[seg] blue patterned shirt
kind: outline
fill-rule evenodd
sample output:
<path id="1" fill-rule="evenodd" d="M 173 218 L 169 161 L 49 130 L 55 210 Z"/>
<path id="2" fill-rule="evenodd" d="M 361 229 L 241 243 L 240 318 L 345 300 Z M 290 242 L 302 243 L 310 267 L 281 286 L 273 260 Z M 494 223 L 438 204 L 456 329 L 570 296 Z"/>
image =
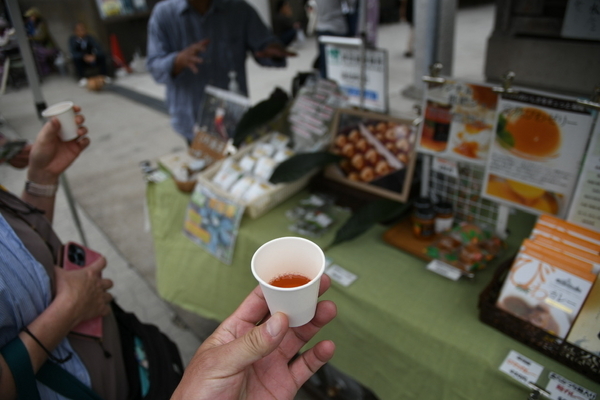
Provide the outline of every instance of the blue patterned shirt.
<path id="1" fill-rule="evenodd" d="M 247 95 L 247 88 L 245 62 L 248 50 L 253 53 L 278 40 L 264 24 L 253 7 L 242 0 L 212 0 L 209 10 L 202 16 L 185 0 L 164 0 L 155 5 L 148 26 L 147 68 L 157 82 L 166 84 L 166 101 L 174 130 L 188 139 L 193 139 L 193 128 L 204 94 L 204 89 L 207 84 L 224 89 L 228 88 L 230 71 L 236 72 L 238 86 L 243 94 Z M 211 39 L 205 52 L 198 54 L 204 61 L 198 67 L 199 72 L 195 74 L 187 67 L 174 78 L 171 73 L 177 54 L 189 46 L 204 39 Z M 261 64 L 267 66 L 285 66 L 285 61 L 277 63 L 270 59 L 255 59 Z"/>
<path id="2" fill-rule="evenodd" d="M 4 346 L 18 335 L 22 328 L 28 325 L 50 305 L 51 297 L 50 280 L 43 266 L 28 251 L 0 213 L 0 347 Z M 66 337 L 52 353 L 55 357 L 62 358 L 73 352 L 73 357 L 61 366 L 91 388 L 91 381 L 86 368 L 69 343 Z M 38 382 L 38 389 L 42 400 L 59 400 L 66 399 Z"/>

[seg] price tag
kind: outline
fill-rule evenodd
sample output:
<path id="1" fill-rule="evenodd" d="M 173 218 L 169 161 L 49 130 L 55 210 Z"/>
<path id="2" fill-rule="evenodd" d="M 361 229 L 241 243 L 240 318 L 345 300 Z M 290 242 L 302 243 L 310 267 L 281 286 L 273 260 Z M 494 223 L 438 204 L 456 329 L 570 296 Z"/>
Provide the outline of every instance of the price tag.
<path id="1" fill-rule="evenodd" d="M 549 380 L 546 389 L 550 394 L 550 398 L 553 400 L 595 400 L 597 397 L 596 393 L 582 387 L 553 372 L 549 372 Z"/>
<path id="2" fill-rule="evenodd" d="M 427 269 L 451 280 L 456 281 L 462 276 L 462 271 L 454 267 L 439 260 L 433 260 L 427 265 Z"/>
<path id="3" fill-rule="evenodd" d="M 543 370 L 543 366 L 535 362 L 513 350 L 511 350 L 502 364 L 499 369 L 516 380 L 526 385 L 530 382 L 535 383 L 539 378 Z"/>
<path id="4" fill-rule="evenodd" d="M 331 264 L 325 269 L 325 273 L 334 281 L 340 284 L 345 287 L 347 287 L 353 283 L 357 279 L 357 275 L 354 274 L 344 269 L 336 264 Z"/>
<path id="5" fill-rule="evenodd" d="M 432 170 L 452 177 L 458 179 L 459 177 L 458 167 L 456 162 L 442 158 L 438 157 L 433 157 Z"/>

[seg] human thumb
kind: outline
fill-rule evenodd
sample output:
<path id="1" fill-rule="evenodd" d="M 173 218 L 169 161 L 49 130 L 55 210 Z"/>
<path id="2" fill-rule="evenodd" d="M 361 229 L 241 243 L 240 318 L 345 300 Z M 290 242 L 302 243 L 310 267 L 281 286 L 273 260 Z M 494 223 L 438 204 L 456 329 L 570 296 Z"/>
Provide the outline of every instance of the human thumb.
<path id="1" fill-rule="evenodd" d="M 243 336 L 228 344 L 229 350 L 227 353 L 231 359 L 229 361 L 231 366 L 234 370 L 239 371 L 247 367 L 268 355 L 275 350 L 284 338 L 289 326 L 288 320 L 286 315 L 282 313 L 276 313 L 268 319 L 266 323 L 257 326 L 248 332 Z"/>

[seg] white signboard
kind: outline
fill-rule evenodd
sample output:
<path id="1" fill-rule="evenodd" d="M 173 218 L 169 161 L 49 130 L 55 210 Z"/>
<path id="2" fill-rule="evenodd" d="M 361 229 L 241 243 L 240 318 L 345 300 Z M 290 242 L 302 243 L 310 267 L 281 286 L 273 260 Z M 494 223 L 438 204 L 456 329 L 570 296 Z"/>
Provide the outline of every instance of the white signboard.
<path id="1" fill-rule="evenodd" d="M 327 44 L 325 54 L 326 62 L 327 78 L 336 81 L 344 93 L 348 96 L 350 105 L 361 106 L 361 52 L 359 48 L 341 45 Z M 365 53 L 365 75 L 364 108 L 378 112 L 386 113 L 388 109 L 388 59 L 386 50 L 374 49 L 368 49 Z"/>

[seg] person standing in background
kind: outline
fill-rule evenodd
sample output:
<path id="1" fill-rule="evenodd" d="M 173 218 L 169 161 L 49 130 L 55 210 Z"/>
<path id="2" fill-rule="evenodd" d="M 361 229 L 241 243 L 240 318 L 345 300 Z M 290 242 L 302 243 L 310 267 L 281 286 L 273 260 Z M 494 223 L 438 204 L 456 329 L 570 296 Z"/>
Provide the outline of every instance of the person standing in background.
<path id="1" fill-rule="evenodd" d="M 414 35 L 413 12 L 413 0 L 401 0 L 400 7 L 400 16 L 401 22 L 407 22 L 409 25 L 409 35 L 407 43 L 406 51 L 404 53 L 404 57 L 409 58 L 413 57 L 414 47 Z"/>
<path id="2" fill-rule="evenodd" d="M 348 27 L 347 20 L 342 8 L 342 0 L 310 0 L 306 6 L 316 10 L 317 19 L 315 28 L 315 32 L 317 37 L 318 51 L 318 56 L 314 66 L 319 70 L 321 77 L 326 78 L 325 49 L 325 45 L 321 44 L 318 40 L 320 36 L 347 36 L 348 32 Z"/>
<path id="3" fill-rule="evenodd" d="M 174 130 L 191 143 L 194 135 L 194 126 L 204 95 L 205 86 L 210 85 L 227 90 L 230 85 L 230 76 L 237 80 L 237 86 L 243 95 L 248 95 L 245 64 L 248 51 L 252 53 L 256 61 L 263 66 L 286 67 L 286 57 L 296 55 L 286 51 L 283 46 L 264 24 L 255 9 L 243 0 L 164 0 L 154 7 L 148 26 L 147 68 L 156 82 L 166 84 L 166 101 Z"/>

